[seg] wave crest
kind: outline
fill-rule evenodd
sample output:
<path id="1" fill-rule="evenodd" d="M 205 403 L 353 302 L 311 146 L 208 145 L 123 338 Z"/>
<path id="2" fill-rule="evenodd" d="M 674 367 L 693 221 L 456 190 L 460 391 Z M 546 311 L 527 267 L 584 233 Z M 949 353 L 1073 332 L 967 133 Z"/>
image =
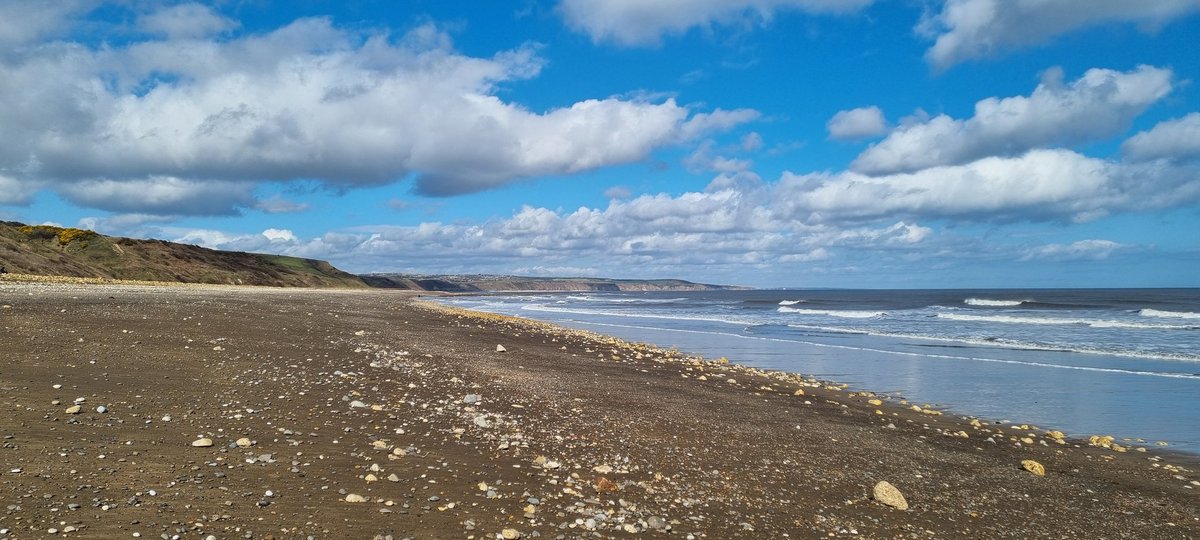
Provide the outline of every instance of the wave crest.
<path id="1" fill-rule="evenodd" d="M 1111 328 L 1161 330 L 1192 330 L 1198 327 L 1194 325 L 1180 325 L 1141 323 L 1115 320 L 1099 319 L 1032 317 L 1005 315 L 974 315 L 958 313 L 936 313 L 937 318 L 960 321 L 977 322 L 987 322 L 1011 324 L 1050 325 L 1077 325 L 1098 328 Z"/>
<path id="2" fill-rule="evenodd" d="M 1023 300 L 997 300 L 981 298 L 968 298 L 964 300 L 965 304 L 973 306 L 988 307 L 1013 307 L 1020 306 L 1028 301 Z"/>
<path id="3" fill-rule="evenodd" d="M 887 316 L 887 312 L 875 311 L 830 310 L 806 309 L 800 309 L 781 306 L 776 310 L 781 313 L 791 313 L 805 315 L 821 315 L 842 318 L 860 319 L 875 318 Z"/>
<path id="4" fill-rule="evenodd" d="M 1158 318 L 1173 318 L 1195 320 L 1200 320 L 1200 313 L 1188 312 L 1179 312 L 1158 310 L 1146 308 L 1148 309 L 1143 309 L 1138 312 L 1139 316 Z"/>

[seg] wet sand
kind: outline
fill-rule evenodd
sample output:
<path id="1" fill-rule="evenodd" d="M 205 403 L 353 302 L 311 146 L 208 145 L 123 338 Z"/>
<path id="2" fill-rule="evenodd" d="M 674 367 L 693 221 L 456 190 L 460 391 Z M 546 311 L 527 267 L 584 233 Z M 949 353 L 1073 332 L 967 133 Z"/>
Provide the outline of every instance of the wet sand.
<path id="1" fill-rule="evenodd" d="M 646 537 L 651 538 L 1077 538 L 1200 538 L 1200 479 L 1196 457 L 1117 440 L 1105 447 L 1056 438 L 1039 428 L 964 418 L 891 397 L 849 392 L 833 383 L 739 367 L 535 322 L 439 309 L 402 292 L 16 283 L 0 283 L 0 538 L 78 538 L 498 538 Z M 909 509 L 888 507 L 871 494 L 881 480 L 903 493 Z M 1029 459 L 1045 467 L 1041 477 L 1021 467 Z"/>

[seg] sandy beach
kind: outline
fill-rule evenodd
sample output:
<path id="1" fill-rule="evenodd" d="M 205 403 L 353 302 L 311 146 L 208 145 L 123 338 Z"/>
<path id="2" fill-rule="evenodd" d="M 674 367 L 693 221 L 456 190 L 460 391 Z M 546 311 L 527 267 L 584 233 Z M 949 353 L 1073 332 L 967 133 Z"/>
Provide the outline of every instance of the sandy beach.
<path id="1" fill-rule="evenodd" d="M 0 539 L 37 538 L 832 538 L 1200 538 L 1200 459 L 1124 440 L 1066 440 L 1046 428 L 962 417 L 891 397 L 847 391 L 835 382 L 745 368 L 719 359 L 703 359 L 531 321 L 441 309 L 404 292 L 18 283 L 0 280 Z M 879 482 L 888 482 L 903 495 L 904 506 L 877 492 Z"/>

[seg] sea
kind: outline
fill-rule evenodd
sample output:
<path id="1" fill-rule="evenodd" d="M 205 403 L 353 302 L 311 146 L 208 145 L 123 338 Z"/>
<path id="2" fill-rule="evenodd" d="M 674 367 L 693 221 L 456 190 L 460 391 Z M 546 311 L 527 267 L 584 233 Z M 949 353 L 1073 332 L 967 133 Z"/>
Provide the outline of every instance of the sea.
<path id="1" fill-rule="evenodd" d="M 1151 446 L 1162 440 L 1173 450 L 1200 455 L 1200 289 L 1006 289 L 1002 290 L 762 290 L 683 292 L 515 293 L 446 297 L 439 301 L 459 307 L 540 320 L 679 350 L 709 358 L 725 357 L 740 364 L 807 375 L 942 408 L 952 413 L 1058 429 L 1072 436 L 1111 435 Z"/>

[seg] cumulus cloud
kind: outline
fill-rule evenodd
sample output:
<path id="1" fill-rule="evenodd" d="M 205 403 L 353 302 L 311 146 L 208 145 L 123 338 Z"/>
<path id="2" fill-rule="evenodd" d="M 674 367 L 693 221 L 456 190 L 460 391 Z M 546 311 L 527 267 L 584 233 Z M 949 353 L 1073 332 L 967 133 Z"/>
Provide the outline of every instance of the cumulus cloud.
<path id="1" fill-rule="evenodd" d="M 20 45 L 38 40 L 47 35 L 53 35 L 63 32 L 67 22 L 76 17 L 82 16 L 99 4 L 98 0 L 58 0 L 46 2 L 33 2 L 18 0 L 0 0 L 0 46 Z"/>
<path id="2" fill-rule="evenodd" d="M 173 221 L 173 217 L 167 216 L 144 214 L 115 214 L 107 216 L 89 216 L 81 218 L 76 225 L 81 228 L 92 230 L 111 236 L 122 236 L 140 238 L 165 238 L 158 227 L 163 224 Z"/>
<path id="3" fill-rule="evenodd" d="M 218 14 L 210 7 L 195 3 L 185 3 L 163 8 L 157 11 L 139 17 L 138 26 L 142 31 L 174 38 L 193 38 L 222 33 L 230 30 L 237 26 L 236 22 Z"/>
<path id="4" fill-rule="evenodd" d="M 824 263 L 850 252 L 930 253 L 928 246 L 943 234 L 923 222 L 948 220 L 972 223 L 992 221 L 1084 221 L 1123 211 L 1153 210 L 1188 205 L 1200 201 L 1200 170 L 1164 161 L 1129 164 L 1088 157 L 1066 150 L 1038 150 L 1013 158 L 988 157 L 971 163 L 875 178 L 851 172 L 782 175 L 777 181 L 765 182 L 749 171 L 719 175 L 705 191 L 650 195 L 610 200 L 607 207 L 567 210 L 525 206 L 507 218 L 484 222 L 428 223 L 405 227 L 371 226 L 273 246 L 293 255 L 354 261 L 362 270 L 389 267 L 398 256 L 441 271 L 470 270 L 473 263 L 490 269 L 528 267 L 527 257 L 536 257 L 543 266 L 559 267 L 600 260 L 612 266 L 659 265 L 678 269 L 683 265 L 769 265 L 779 263 Z M 1034 255 L 1062 257 L 1083 252 L 1091 256 L 1105 253 L 1104 244 L 1086 243 L 1046 248 Z M 247 248 L 255 240 L 238 236 L 215 246 Z M 1030 253 L 1011 252 L 1014 259 Z"/>
<path id="5" fill-rule="evenodd" d="M 875 106 L 839 111 L 828 121 L 826 126 L 832 139 L 856 139 L 872 137 L 885 133 L 888 128 L 886 119 L 881 109 Z"/>
<path id="6" fill-rule="evenodd" d="M 936 42 L 927 52 L 926 58 L 934 67 L 945 68 L 965 60 L 996 55 L 1012 49 L 1044 43 L 1056 36 L 1085 27 L 1107 23 L 1135 23 L 1150 30 L 1193 12 L 1200 11 L 1200 4 L 1194 0 L 1049 0 L 1027 1 L 995 0 L 947 0 L 939 11 L 929 13 L 918 26 L 918 31 Z"/>
<path id="7" fill-rule="evenodd" d="M 850 171 L 840 173 L 784 174 L 775 197 L 793 218 L 809 222 L 880 219 L 897 215 L 927 218 L 953 218 L 971 221 L 1002 220 L 1092 220 L 1117 211 L 1159 209 L 1195 203 L 1200 195 L 1200 169 L 1157 162 L 1140 164 L 1115 162 L 1086 156 L 1067 150 L 1041 149 L 1013 157 L 990 157 L 959 165 L 936 166 L 909 173 L 869 176 Z"/>
<path id="8" fill-rule="evenodd" d="M 654 1 L 632 0 L 561 0 L 558 9 L 568 26 L 591 37 L 594 42 L 611 42 L 626 46 L 652 45 L 658 43 L 663 35 L 682 34 L 693 28 L 710 28 L 717 25 L 743 25 L 769 22 L 778 12 L 791 10 L 812 13 L 849 13 L 870 4 L 874 0 L 662 0 Z"/>
<path id="9" fill-rule="evenodd" d="M 11 205 L 24 205 L 30 202 L 40 186 L 36 183 L 31 181 L 24 181 L 0 174 L 0 204 Z"/>
<path id="10" fill-rule="evenodd" d="M 204 7 L 184 3 L 141 19 L 142 26 L 167 36 L 97 49 L 66 41 L 46 42 L 0 58 L 0 170 L 17 180 L 39 179 L 77 203 L 115 211 L 229 213 L 237 206 L 254 206 L 235 182 L 318 181 L 343 189 L 413 178 L 420 193 L 445 196 L 492 189 L 523 178 L 573 173 L 645 159 L 654 149 L 696 139 L 756 118 L 759 113 L 748 110 L 696 111 L 669 98 L 593 98 L 538 112 L 497 96 L 500 85 L 537 76 L 543 66 L 536 44 L 475 58 L 455 51 L 447 35 L 429 24 L 400 37 L 352 32 L 334 27 L 328 19 L 302 19 L 271 32 L 216 40 L 184 37 L 174 23 L 198 16 L 201 34 L 224 30 L 231 24 Z M 163 195 L 203 183 L 224 197 L 200 197 L 202 204 L 190 211 L 182 198 Z"/>
<path id="11" fill-rule="evenodd" d="M 268 228 L 260 234 L 272 242 L 296 242 L 298 239 L 291 230 L 285 229 Z"/>
<path id="12" fill-rule="evenodd" d="M 611 199 L 605 207 L 567 209 L 526 206 L 506 217 L 480 222 L 427 222 L 411 226 L 361 226 L 307 239 L 270 231 L 259 234 L 231 234 L 205 230 L 174 231 L 177 239 L 223 249 L 280 252 L 297 256 L 332 260 L 354 271 L 401 270 L 432 272 L 534 272 L 539 268 L 552 275 L 569 268 L 637 268 L 639 275 L 694 275 L 702 267 L 704 274 L 735 282 L 749 269 L 781 269 L 804 265 L 808 270 L 838 272 L 867 257 L 877 265 L 935 257 L 991 258 L 1007 260 L 1098 260 L 1130 248 L 1103 239 L 1032 247 L 1014 243 L 983 248 L 937 224 L 1024 221 L 1085 221 L 1124 211 L 1148 211 L 1192 205 L 1200 201 L 1200 169 L 1190 164 L 1160 160 L 1132 163 L 1093 158 L 1062 149 L 1032 151 L 1017 157 L 989 157 L 965 164 L 934 167 L 916 172 L 872 177 L 849 171 L 803 174 L 786 173 L 768 182 L 748 170 L 719 175 L 702 191 Z"/>
<path id="13" fill-rule="evenodd" d="M 477 223 L 463 222 L 450 223 L 428 222 L 412 226 L 362 226 L 305 240 L 267 231 L 258 235 L 222 233 L 210 230 L 174 231 L 177 239 L 216 248 L 249 251 L 266 250 L 298 256 L 346 261 L 347 267 L 358 271 L 394 269 L 397 259 L 430 272 L 493 271 L 545 274 L 594 274 L 589 268 L 636 267 L 651 274 L 658 268 L 677 276 L 679 265 L 702 265 L 708 268 L 807 262 L 817 263 L 834 257 L 832 249 L 915 249 L 931 238 L 932 230 L 913 223 L 899 222 L 843 228 L 828 224 L 800 224 L 774 211 L 772 204 L 773 189 L 769 184 L 726 183 L 724 189 L 676 195 L 644 195 L 628 200 L 611 200 L 606 208 L 552 209 L 526 206 L 506 218 Z M 536 258 L 538 265 L 529 267 L 529 258 Z"/>
<path id="14" fill-rule="evenodd" d="M 1148 131 L 1142 131 L 1122 143 L 1122 153 L 1128 158 L 1141 161 L 1162 158 L 1176 160 L 1182 160 L 1200 157 L 1200 113 L 1192 113 L 1180 118 L 1161 122 Z"/>
<path id="15" fill-rule="evenodd" d="M 1053 69 L 1045 73 L 1042 81 L 1029 96 L 984 99 L 976 103 L 973 117 L 956 119 L 944 114 L 931 118 L 903 123 L 883 140 L 870 146 L 850 165 L 854 171 L 869 174 L 885 174 L 915 171 L 933 166 L 962 164 L 989 156 L 1014 156 L 1038 147 L 1076 144 L 1103 139 L 1126 130 L 1134 118 L 1171 91 L 1173 74 L 1169 69 L 1142 66 L 1126 72 L 1104 69 L 1089 69 L 1078 80 L 1063 84 L 1061 70 Z"/>
<path id="16" fill-rule="evenodd" d="M 253 186 L 245 183 L 221 181 L 198 181 L 169 177 L 152 177 L 138 180 L 89 180 L 60 185 L 58 190 L 66 199 L 79 206 L 126 213 L 139 213 L 163 215 L 237 215 L 240 208 L 254 206 Z"/>
<path id="17" fill-rule="evenodd" d="M 700 144 L 695 151 L 684 159 L 683 164 L 691 172 L 707 172 L 730 173 L 748 170 L 752 165 L 751 160 L 729 157 L 722 154 L 713 141 L 707 140 Z"/>

